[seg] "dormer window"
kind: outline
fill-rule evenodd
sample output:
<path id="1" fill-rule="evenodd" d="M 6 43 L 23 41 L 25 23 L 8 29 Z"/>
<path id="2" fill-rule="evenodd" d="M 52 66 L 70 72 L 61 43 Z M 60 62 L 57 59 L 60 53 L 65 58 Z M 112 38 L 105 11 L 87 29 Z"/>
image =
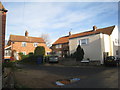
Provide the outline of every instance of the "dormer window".
<path id="1" fill-rule="evenodd" d="M 38 43 L 33 43 L 34 47 L 37 47 L 38 45 Z"/>
<path id="2" fill-rule="evenodd" d="M 22 47 L 26 47 L 26 45 L 27 47 L 26 42 L 22 42 Z"/>

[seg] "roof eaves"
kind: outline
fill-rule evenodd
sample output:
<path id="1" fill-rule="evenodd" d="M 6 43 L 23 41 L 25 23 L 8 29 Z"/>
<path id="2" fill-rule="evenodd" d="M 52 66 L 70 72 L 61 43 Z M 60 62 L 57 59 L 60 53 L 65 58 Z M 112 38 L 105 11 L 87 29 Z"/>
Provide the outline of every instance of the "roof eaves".
<path id="1" fill-rule="evenodd" d="M 64 42 L 66 43 L 61 43 L 51 44 L 53 45 L 64 44 L 70 43 L 68 42 Z"/>
<path id="2" fill-rule="evenodd" d="M 99 32 L 96 33 L 85 35 L 78 36 L 69 38 L 69 39 L 73 39 L 83 37 L 94 35 L 101 33 Z"/>

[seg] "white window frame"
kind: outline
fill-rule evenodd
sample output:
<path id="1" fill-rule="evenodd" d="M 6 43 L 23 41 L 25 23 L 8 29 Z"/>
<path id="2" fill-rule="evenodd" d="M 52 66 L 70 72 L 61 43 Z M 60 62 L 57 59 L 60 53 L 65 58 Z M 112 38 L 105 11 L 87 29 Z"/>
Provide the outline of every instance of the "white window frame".
<path id="1" fill-rule="evenodd" d="M 38 43 L 33 43 L 33 46 L 36 47 L 38 46 Z"/>
<path id="2" fill-rule="evenodd" d="M 23 55 L 26 55 L 26 52 L 24 51 L 22 51 Z"/>
<path id="3" fill-rule="evenodd" d="M 22 47 L 26 47 L 27 45 L 27 43 L 26 42 L 22 42 Z"/>
<path id="4" fill-rule="evenodd" d="M 115 44 L 118 44 L 118 39 L 116 39 L 114 40 Z"/>
<path id="5" fill-rule="evenodd" d="M 11 56 L 11 50 L 5 50 L 5 51 L 4 54 L 5 52 L 4 56 Z"/>
<path id="6" fill-rule="evenodd" d="M 58 48 L 62 48 L 62 44 L 58 44 L 54 47 Z"/>
<path id="7" fill-rule="evenodd" d="M 78 45 L 83 45 L 87 45 L 89 43 L 89 39 L 87 38 L 83 39 L 78 40 Z M 83 44 L 82 41 L 83 40 L 85 40 L 85 43 Z"/>

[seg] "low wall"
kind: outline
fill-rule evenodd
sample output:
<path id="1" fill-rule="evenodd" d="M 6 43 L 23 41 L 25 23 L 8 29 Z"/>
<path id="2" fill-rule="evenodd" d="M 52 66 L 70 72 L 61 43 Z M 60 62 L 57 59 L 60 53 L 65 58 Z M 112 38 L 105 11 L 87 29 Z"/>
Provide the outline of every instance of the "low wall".
<path id="1" fill-rule="evenodd" d="M 91 66 L 96 66 L 101 65 L 100 62 L 101 61 L 91 61 L 88 63 L 83 63 L 79 61 L 75 61 L 77 60 L 73 58 L 64 58 L 59 60 L 59 64 L 64 65 L 73 66 L 77 65 L 84 66 L 88 66 L 86 65 Z"/>

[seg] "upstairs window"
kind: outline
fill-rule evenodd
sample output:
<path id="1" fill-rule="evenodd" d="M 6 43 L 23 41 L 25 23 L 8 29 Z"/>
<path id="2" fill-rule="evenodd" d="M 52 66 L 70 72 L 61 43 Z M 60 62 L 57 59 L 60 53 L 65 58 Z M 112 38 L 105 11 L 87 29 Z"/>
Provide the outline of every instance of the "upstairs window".
<path id="1" fill-rule="evenodd" d="M 38 43 L 35 43 L 33 44 L 35 48 L 36 47 L 38 46 Z"/>
<path id="2" fill-rule="evenodd" d="M 22 42 L 22 47 L 26 47 L 26 42 Z"/>
<path id="3" fill-rule="evenodd" d="M 115 41 L 115 44 L 118 44 L 118 39 L 115 39 L 114 43 Z"/>
<path id="4" fill-rule="evenodd" d="M 80 45 L 84 45 L 88 44 L 89 40 L 90 39 L 83 39 L 79 40 L 78 44 Z"/>
<path id="5" fill-rule="evenodd" d="M 56 45 L 56 48 L 62 48 L 62 46 L 63 45 L 60 44 Z"/>

